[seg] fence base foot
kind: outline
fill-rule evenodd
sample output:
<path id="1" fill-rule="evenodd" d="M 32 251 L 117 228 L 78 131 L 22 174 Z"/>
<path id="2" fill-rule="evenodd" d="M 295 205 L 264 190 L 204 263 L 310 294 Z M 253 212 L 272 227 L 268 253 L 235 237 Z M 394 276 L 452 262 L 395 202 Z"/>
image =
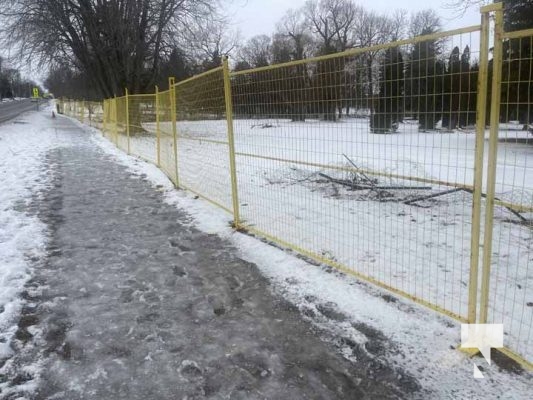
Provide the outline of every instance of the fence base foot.
<path id="1" fill-rule="evenodd" d="M 471 358 L 477 355 L 481 351 L 477 348 L 467 348 L 461 347 L 460 343 L 456 348 L 458 350 L 463 353 L 467 355 Z"/>

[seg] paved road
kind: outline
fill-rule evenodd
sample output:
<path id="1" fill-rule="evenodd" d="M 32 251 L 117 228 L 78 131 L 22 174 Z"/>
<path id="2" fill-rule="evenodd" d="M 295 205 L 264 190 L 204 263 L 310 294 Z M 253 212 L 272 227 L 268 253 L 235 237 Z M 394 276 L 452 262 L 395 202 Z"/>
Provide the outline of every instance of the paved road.
<path id="1" fill-rule="evenodd" d="M 22 113 L 28 111 L 35 110 L 37 107 L 37 103 L 33 102 L 29 99 L 23 99 L 23 100 L 3 102 L 0 102 L 0 123 L 7 121 L 16 117 Z"/>
<path id="2" fill-rule="evenodd" d="M 162 195 L 142 176 L 134 176 L 95 146 L 86 135 L 64 118 L 57 118 L 55 123 L 62 147 L 48 152 L 44 174 L 51 183 L 43 193 L 36 193 L 27 211 L 36 214 L 49 227 L 50 241 L 45 259 L 35 260 L 35 272 L 23 296 L 27 300 L 16 336 L 18 353 L 7 379 L 11 380 L 9 398 L 54 399 L 144 400 L 189 399 L 387 399 L 410 398 L 418 394 L 419 384 L 407 374 L 387 364 L 383 349 L 384 335 L 369 328 L 366 348 L 352 341 L 350 345 L 358 361 L 353 364 L 341 356 L 337 348 L 300 315 L 298 309 L 274 294 L 256 266 L 239 258 L 232 245 L 216 235 L 202 233 L 193 227 L 186 213 L 164 203 Z M 33 378 L 31 369 L 24 368 L 39 359 L 44 372 L 35 395 L 24 392 Z"/>

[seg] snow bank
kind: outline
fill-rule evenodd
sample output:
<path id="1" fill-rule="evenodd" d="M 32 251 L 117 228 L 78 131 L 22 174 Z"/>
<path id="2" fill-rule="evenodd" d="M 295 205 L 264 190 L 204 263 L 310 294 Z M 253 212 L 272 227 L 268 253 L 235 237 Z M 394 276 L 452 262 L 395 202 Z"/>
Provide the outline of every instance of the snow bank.
<path id="1" fill-rule="evenodd" d="M 0 180 L 1 184 L 0 195 L 0 361 L 9 357 L 12 353 L 10 343 L 17 329 L 17 324 L 23 300 L 19 297 L 24 285 L 31 276 L 31 263 L 45 254 L 45 247 L 47 238 L 46 225 L 27 209 L 35 193 L 46 184 L 47 177 L 43 175 L 42 158 L 44 152 L 57 145 L 55 137 L 47 127 L 51 117 L 51 105 L 43 108 L 41 112 L 24 114 L 11 122 L 0 124 Z"/>

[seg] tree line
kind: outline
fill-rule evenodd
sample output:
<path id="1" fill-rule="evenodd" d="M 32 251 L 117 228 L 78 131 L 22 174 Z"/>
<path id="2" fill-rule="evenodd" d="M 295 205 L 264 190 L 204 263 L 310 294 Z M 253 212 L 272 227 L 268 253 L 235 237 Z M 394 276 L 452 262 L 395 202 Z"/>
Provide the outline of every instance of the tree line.
<path id="1" fill-rule="evenodd" d="M 0 56 L 0 100 L 6 98 L 26 98 L 32 96 L 32 89 L 39 86 L 34 81 L 23 78 L 19 70 L 16 68 L 9 67 L 6 61 Z"/>
<path id="2" fill-rule="evenodd" d="M 476 116 L 479 61 L 472 57 L 469 45 L 456 46 L 453 40 L 437 39 L 381 50 L 373 50 L 372 46 L 439 32 L 442 26 L 439 16 L 432 10 L 424 10 L 408 16 L 405 11 L 398 10 L 389 15 L 380 15 L 365 9 L 350 1 L 308 1 L 302 9 L 288 12 L 272 36 L 262 35 L 251 38 L 240 50 L 236 70 L 243 70 L 326 55 L 354 48 L 370 48 L 363 53 L 327 60 L 240 75 L 235 80 L 234 107 L 242 117 L 286 116 L 298 121 L 313 118 L 336 120 L 351 112 L 370 117 L 371 131 L 377 133 L 393 132 L 406 117 L 417 120 L 421 131 L 434 130 L 439 123 L 442 129 L 450 130 L 475 124 Z M 525 124 L 533 122 L 533 114 L 530 100 L 533 96 L 531 69 L 531 41 L 527 38 L 504 43 L 504 52 L 501 120 L 515 119 Z M 525 0 L 505 0 L 505 30 L 509 31 L 533 27 L 533 2 Z M 489 64 L 489 80 L 492 75 L 493 67 L 492 59 Z M 490 108 L 490 87 L 487 104 Z"/>
<path id="3" fill-rule="evenodd" d="M 287 11 L 271 35 L 254 36 L 243 43 L 222 13 L 225 0 L 70 0 L 66 2 L 51 0 L 0 0 L 0 30 L 4 43 L 19 51 L 19 56 L 48 67 L 50 72 L 45 85 L 57 96 L 97 99 L 123 95 L 125 87 L 132 93 L 154 92 L 154 85 L 166 88 L 168 75 L 180 80 L 221 65 L 222 56 L 231 55 L 233 69 L 238 71 L 329 55 L 351 49 L 371 48 L 356 55 L 300 64 L 236 76 L 234 80 L 234 111 L 240 116 L 286 116 L 296 121 L 317 117 L 332 121 L 354 113 L 369 116 L 373 132 L 391 132 L 406 116 L 417 119 L 422 130 L 433 130 L 438 120 L 447 129 L 473 124 L 475 118 L 478 65 L 468 46 L 457 46 L 444 40 L 435 40 L 383 50 L 371 47 L 407 38 L 439 32 L 442 28 L 441 20 L 434 10 L 429 9 L 410 14 L 404 10 L 395 10 L 384 15 L 368 9 L 353 0 L 308 0 L 301 9 Z M 530 69 L 531 43 L 526 39 L 506 44 L 505 75 L 509 83 L 502 85 L 503 99 L 515 99 L 519 105 L 504 113 L 511 118 L 530 123 L 531 85 L 524 79 Z M 527 0 L 504 0 L 507 31 L 532 27 L 532 2 Z M 478 0 L 459 0 L 458 7 Z M 195 99 L 195 107 L 201 107 L 201 99 Z"/>
<path id="4" fill-rule="evenodd" d="M 351 1 L 324 0 L 307 2 L 302 9 L 288 12 L 278 25 L 277 30 L 272 36 L 262 35 L 251 38 L 239 51 L 236 71 L 327 55 L 355 48 L 370 48 L 359 54 L 238 76 L 235 82 L 235 108 L 242 116 L 267 115 L 287 115 L 296 121 L 318 117 L 328 120 L 335 120 L 356 110 L 369 110 L 371 122 L 373 132 L 390 132 L 408 114 L 419 120 L 422 129 L 433 129 L 437 120 L 442 118 L 443 124 L 450 129 L 471 123 L 474 117 L 478 65 L 470 59 L 470 49 L 454 47 L 446 58 L 447 44 L 444 40 L 436 40 L 382 50 L 373 50 L 372 46 L 381 45 L 403 39 L 440 32 L 442 24 L 440 18 L 433 10 L 424 10 L 410 15 L 404 10 L 397 10 L 388 15 L 382 15 L 366 9 Z"/>

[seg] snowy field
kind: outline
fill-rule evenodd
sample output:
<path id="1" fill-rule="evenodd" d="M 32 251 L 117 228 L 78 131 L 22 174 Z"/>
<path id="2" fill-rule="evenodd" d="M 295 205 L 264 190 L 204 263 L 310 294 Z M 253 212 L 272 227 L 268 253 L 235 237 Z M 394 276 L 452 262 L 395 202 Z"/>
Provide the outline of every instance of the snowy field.
<path id="1" fill-rule="evenodd" d="M 335 123 L 312 120 L 297 123 L 286 120 L 235 120 L 235 138 L 238 187 L 241 217 L 246 226 L 331 261 L 463 317 L 467 316 L 471 242 L 472 194 L 464 190 L 405 205 L 410 200 L 460 187 L 473 187 L 475 151 L 475 134 L 471 131 L 456 131 L 452 133 L 418 132 L 415 120 L 401 125 L 398 133 L 387 135 L 369 134 L 368 118 L 351 118 Z M 503 207 L 496 207 L 493 248 L 489 321 L 504 324 L 507 346 L 528 359 L 533 361 L 533 341 L 531 337 L 533 321 L 533 238 L 530 226 Z M 229 210 L 232 209 L 226 126 L 225 120 L 178 122 L 179 183 Z M 533 146 L 524 142 L 530 137 L 527 131 L 519 130 L 515 123 L 501 126 L 497 170 L 497 197 L 501 200 L 531 207 L 533 203 Z M 380 185 L 393 186 L 428 187 L 428 190 L 355 190 L 332 182 L 320 174 L 339 179 L 353 178 L 352 174 L 339 170 L 350 166 L 344 154 Z M 152 161 L 156 160 L 155 124 L 144 124 L 150 134 L 131 137 L 131 153 Z M 172 141 L 164 136 L 160 151 L 172 154 Z M 172 170 L 172 156 L 161 167 L 168 172 Z M 488 161 L 488 131 L 485 142 L 485 172 Z M 162 122 L 162 131 L 171 132 L 170 124 Z"/>
<path id="2" fill-rule="evenodd" d="M 528 399 L 531 387 L 531 374 L 525 372 L 520 375 L 507 372 L 493 364 L 490 368 L 479 358 L 471 359 L 456 349 L 460 340 L 460 325 L 454 321 L 434 313 L 409 301 L 395 298 L 382 291 L 330 269 L 309 264 L 303 260 L 249 236 L 237 233 L 228 226 L 232 217 L 189 193 L 176 191 L 163 173 L 154 166 L 125 155 L 96 132 L 94 139 L 103 149 L 129 168 L 132 173 L 147 176 L 156 189 L 164 191 L 167 202 L 187 211 L 194 218 L 191 224 L 207 233 L 215 233 L 231 240 L 241 252 L 243 258 L 258 265 L 261 270 L 273 283 L 273 290 L 291 301 L 321 330 L 329 332 L 340 341 L 339 350 L 353 361 L 349 344 L 350 339 L 364 345 L 365 338 L 358 330 L 365 326 L 382 332 L 389 343 L 387 347 L 387 359 L 411 373 L 438 399 Z M 316 307 L 317 302 L 329 304 L 347 316 L 346 320 L 339 322 L 315 317 L 322 314 Z M 472 377 L 472 363 L 483 366 L 486 379 L 477 380 Z"/>

